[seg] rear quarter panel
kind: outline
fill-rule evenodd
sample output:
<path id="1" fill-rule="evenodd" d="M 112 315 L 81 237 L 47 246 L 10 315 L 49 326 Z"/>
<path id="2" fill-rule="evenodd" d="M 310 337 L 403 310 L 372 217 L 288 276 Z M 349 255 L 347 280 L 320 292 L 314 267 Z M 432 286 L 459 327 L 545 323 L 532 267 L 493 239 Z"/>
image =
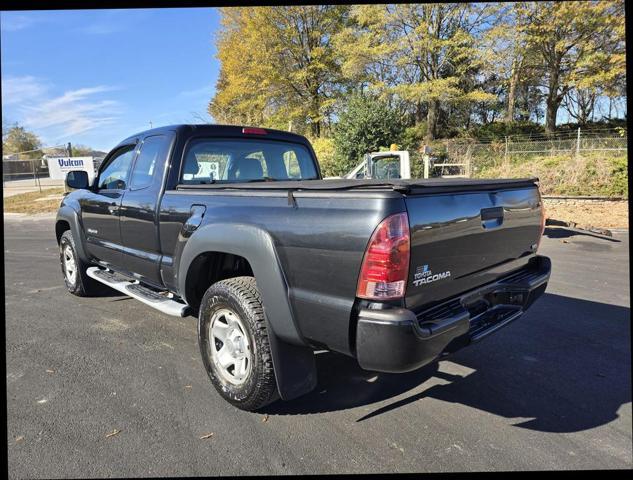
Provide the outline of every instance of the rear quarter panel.
<path id="1" fill-rule="evenodd" d="M 206 205 L 203 224 L 242 223 L 259 227 L 271 235 L 289 288 L 289 294 L 295 320 L 305 338 L 317 345 L 322 344 L 335 351 L 350 353 L 350 320 L 355 297 L 358 276 L 366 245 L 375 227 L 388 215 L 404 211 L 404 201 L 401 195 L 396 193 L 373 194 L 369 193 L 331 192 L 323 193 L 295 192 L 295 207 L 289 204 L 287 192 L 196 192 L 179 190 L 166 192 L 161 203 L 160 235 L 164 258 L 163 278 L 166 283 L 176 286 L 177 259 L 186 242 L 179 230 L 188 216 L 192 204 Z M 214 251 L 213 245 L 209 245 L 209 251 Z"/>

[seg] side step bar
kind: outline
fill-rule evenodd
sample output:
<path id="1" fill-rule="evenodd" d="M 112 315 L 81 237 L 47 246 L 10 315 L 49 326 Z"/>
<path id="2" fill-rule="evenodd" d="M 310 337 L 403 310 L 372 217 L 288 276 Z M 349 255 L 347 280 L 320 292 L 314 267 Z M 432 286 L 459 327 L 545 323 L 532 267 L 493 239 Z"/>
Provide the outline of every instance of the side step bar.
<path id="1" fill-rule="evenodd" d="M 140 284 L 137 280 L 130 279 L 124 276 L 109 270 L 105 270 L 98 267 L 91 267 L 86 270 L 87 275 L 92 278 L 124 294 L 134 298 L 168 315 L 183 317 L 187 315 L 190 311 L 190 307 L 186 303 L 173 299 L 171 294 L 167 295 L 163 295 L 157 291 Z"/>

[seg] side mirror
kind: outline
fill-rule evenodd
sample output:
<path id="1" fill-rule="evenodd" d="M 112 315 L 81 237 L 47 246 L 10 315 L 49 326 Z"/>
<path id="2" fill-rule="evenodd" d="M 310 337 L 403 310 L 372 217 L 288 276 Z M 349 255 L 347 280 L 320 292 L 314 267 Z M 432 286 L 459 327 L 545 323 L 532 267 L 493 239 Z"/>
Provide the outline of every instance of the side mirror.
<path id="1" fill-rule="evenodd" d="M 66 177 L 65 182 L 66 187 L 71 190 L 85 189 L 89 189 L 89 180 L 88 173 L 85 171 L 79 170 L 69 171 Z"/>

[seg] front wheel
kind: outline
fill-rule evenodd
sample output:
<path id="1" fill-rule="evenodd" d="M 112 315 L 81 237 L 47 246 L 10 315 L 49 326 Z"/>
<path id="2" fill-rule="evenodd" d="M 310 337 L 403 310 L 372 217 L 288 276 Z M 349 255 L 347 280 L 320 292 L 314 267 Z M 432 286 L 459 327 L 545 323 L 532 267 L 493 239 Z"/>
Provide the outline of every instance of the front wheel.
<path id="1" fill-rule="evenodd" d="M 103 285 L 90 277 L 86 273 L 86 269 L 90 266 L 82 261 L 77 253 L 74 239 L 69 229 L 62 234 L 59 245 L 60 251 L 60 262 L 65 284 L 69 292 L 78 296 L 93 296 L 103 293 L 104 289 Z"/>
<path id="2" fill-rule="evenodd" d="M 267 329 L 260 294 L 253 277 L 236 277 L 217 282 L 207 289 L 200 306 L 198 324 L 198 339 L 203 362 L 212 383 L 220 395 L 226 400 L 240 409 L 250 411 L 256 410 L 270 403 L 278 398 Z"/>

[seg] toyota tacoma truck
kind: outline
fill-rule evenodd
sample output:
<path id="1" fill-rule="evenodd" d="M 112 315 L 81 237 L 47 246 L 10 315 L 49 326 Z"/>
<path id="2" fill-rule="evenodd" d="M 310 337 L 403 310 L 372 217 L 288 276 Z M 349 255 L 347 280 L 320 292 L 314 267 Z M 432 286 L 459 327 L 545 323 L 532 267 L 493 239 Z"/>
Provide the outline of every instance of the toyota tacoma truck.
<path id="1" fill-rule="evenodd" d="M 98 295 L 107 285 L 171 316 L 196 316 L 198 341 L 203 364 L 214 387 L 224 399 L 243 410 L 256 410 L 278 399 L 291 400 L 310 391 L 316 386 L 315 350 L 327 350 L 353 356 L 363 370 L 406 373 L 485 337 L 518 318 L 545 290 L 550 274 L 550 260 L 537 252 L 545 224 L 537 179 L 323 180 L 314 151 L 306 138 L 292 133 L 260 128 L 212 125 L 178 125 L 149 130 L 127 138 L 108 153 L 90 185 L 86 171 L 71 171 L 66 178 L 67 191 L 57 214 L 55 227 L 65 285 L 74 296 Z"/>

